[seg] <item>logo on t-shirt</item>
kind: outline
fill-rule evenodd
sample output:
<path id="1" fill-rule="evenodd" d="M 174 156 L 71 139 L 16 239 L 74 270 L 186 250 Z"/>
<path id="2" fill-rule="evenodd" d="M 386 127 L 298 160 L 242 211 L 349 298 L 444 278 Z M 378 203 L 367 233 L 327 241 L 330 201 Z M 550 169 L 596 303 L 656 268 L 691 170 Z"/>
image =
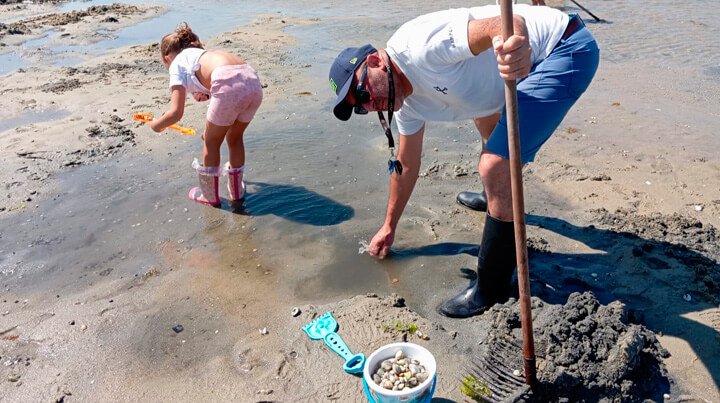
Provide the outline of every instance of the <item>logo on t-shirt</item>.
<path id="1" fill-rule="evenodd" d="M 447 95 L 447 92 L 448 88 L 446 87 L 441 88 L 438 86 L 434 86 L 436 87 L 433 87 L 436 91 L 441 92 L 443 95 Z"/>

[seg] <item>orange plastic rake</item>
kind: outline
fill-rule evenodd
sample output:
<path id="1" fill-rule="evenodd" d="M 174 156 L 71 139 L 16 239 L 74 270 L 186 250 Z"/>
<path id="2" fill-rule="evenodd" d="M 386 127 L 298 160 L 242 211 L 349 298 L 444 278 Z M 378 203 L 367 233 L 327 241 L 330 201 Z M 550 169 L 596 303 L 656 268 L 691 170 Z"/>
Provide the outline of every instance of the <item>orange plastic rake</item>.
<path id="1" fill-rule="evenodd" d="M 133 117 L 134 120 L 139 122 L 148 123 L 152 121 L 152 115 L 148 113 L 142 113 L 140 114 L 134 114 Z M 191 135 L 195 135 L 196 133 L 194 129 L 180 126 L 174 124 L 166 128 L 177 130 L 184 134 Z"/>

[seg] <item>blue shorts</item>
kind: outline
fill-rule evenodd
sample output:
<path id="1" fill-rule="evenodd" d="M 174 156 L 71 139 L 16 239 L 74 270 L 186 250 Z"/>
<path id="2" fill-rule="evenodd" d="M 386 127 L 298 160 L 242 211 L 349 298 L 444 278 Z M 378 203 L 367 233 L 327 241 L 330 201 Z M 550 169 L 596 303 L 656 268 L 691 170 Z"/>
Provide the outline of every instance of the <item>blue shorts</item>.
<path id="1" fill-rule="evenodd" d="M 524 163 L 532 161 L 542 145 L 546 142 L 561 122 L 571 107 L 588 87 L 596 72 L 599 61 L 599 50 L 596 42 L 590 31 L 583 26 L 566 39 L 562 39 L 546 59 L 534 66 L 528 76 L 517 83 L 519 126 L 522 161 Z M 506 110 L 504 110 L 502 116 L 487 142 L 485 149 L 502 157 L 509 159 Z M 570 18 L 581 18 L 574 15 Z"/>

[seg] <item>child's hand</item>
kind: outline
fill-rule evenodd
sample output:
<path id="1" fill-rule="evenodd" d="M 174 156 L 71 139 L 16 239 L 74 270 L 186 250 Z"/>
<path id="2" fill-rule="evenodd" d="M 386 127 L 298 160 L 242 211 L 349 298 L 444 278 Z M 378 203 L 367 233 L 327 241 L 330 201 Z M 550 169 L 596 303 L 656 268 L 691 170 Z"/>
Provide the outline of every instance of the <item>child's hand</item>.
<path id="1" fill-rule="evenodd" d="M 199 92 L 193 92 L 192 94 L 195 100 L 199 102 L 203 102 L 209 100 L 210 96 L 207 94 Z"/>

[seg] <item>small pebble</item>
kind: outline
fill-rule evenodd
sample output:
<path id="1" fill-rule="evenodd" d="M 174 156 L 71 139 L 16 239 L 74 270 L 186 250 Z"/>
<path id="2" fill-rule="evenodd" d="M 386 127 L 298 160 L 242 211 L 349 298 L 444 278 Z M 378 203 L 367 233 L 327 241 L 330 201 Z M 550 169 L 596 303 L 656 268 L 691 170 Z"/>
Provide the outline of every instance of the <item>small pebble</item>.
<path id="1" fill-rule="evenodd" d="M 297 317 L 301 312 L 299 308 L 298 307 L 294 307 L 291 312 L 291 314 L 293 317 Z"/>
<path id="2" fill-rule="evenodd" d="M 686 293 L 683 297 L 684 300 L 688 302 L 691 302 L 692 300 L 692 296 L 688 293 Z"/>
<path id="3" fill-rule="evenodd" d="M 82 332 L 83 331 L 87 329 L 87 325 L 83 324 L 81 327 Z"/>
<path id="4" fill-rule="evenodd" d="M 666 393 L 666 394 L 663 395 L 663 398 L 666 400 L 670 399 L 670 395 Z"/>
<path id="5" fill-rule="evenodd" d="M 513 371 L 513 375 L 517 377 L 519 377 L 523 374 L 522 373 L 521 371 L 516 369 L 516 370 Z"/>
<path id="6" fill-rule="evenodd" d="M 260 334 L 262 335 L 266 335 L 268 334 L 268 330 L 265 328 L 261 328 L 263 329 L 259 329 Z"/>

